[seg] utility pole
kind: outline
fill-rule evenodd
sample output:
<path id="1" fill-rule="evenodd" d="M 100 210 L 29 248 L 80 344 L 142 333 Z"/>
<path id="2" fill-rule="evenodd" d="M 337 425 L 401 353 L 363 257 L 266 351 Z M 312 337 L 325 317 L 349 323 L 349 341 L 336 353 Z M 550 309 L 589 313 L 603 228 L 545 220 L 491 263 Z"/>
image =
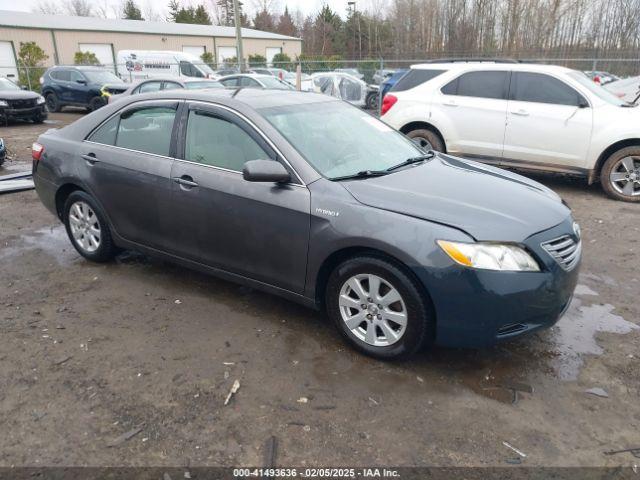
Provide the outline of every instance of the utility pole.
<path id="1" fill-rule="evenodd" d="M 236 34 L 237 50 L 237 57 L 240 73 L 244 72 L 245 70 L 243 51 L 242 37 L 241 26 L 241 14 L 238 0 L 233 0 L 234 12 L 234 17 Z"/>

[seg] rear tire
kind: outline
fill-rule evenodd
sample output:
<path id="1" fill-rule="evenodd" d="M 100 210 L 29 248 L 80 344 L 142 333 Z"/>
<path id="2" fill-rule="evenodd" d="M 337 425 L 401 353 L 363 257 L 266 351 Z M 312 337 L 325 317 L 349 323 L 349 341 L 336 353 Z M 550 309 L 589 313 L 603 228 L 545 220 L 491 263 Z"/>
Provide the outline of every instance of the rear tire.
<path id="1" fill-rule="evenodd" d="M 603 190 L 612 198 L 620 201 L 633 202 L 640 202 L 640 146 L 631 146 L 620 150 L 612 154 L 604 163 L 600 173 L 600 180 Z"/>
<path id="2" fill-rule="evenodd" d="M 421 147 L 426 150 L 433 150 L 439 152 L 444 152 L 446 151 L 444 143 L 441 139 L 438 134 L 428 129 L 419 129 L 411 131 L 406 135 L 413 140 L 419 141 Z"/>
<path id="3" fill-rule="evenodd" d="M 373 256 L 360 256 L 345 261 L 332 272 L 328 281 L 325 296 L 326 311 L 342 335 L 351 345 L 364 354 L 380 359 L 388 360 L 410 357 L 433 339 L 434 323 L 431 305 L 421 292 L 416 281 L 395 264 L 384 259 Z"/>
<path id="4" fill-rule="evenodd" d="M 56 94 L 52 92 L 47 94 L 45 98 L 47 109 L 51 112 L 60 112 L 61 108 L 61 106 L 58 98 Z"/>
<path id="5" fill-rule="evenodd" d="M 75 191 L 70 194 L 65 203 L 63 213 L 63 219 L 69 239 L 79 254 L 91 261 L 101 263 L 109 261 L 117 253 L 117 249 L 113 242 L 108 224 L 93 198 L 83 191 Z"/>

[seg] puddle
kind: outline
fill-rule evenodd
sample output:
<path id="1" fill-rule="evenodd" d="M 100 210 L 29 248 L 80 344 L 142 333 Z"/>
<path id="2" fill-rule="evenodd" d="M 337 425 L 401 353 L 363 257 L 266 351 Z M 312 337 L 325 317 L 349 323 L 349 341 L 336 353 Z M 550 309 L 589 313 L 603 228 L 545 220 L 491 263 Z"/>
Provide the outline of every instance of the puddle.
<path id="1" fill-rule="evenodd" d="M 0 259 L 12 257 L 29 250 L 41 250 L 55 258 L 60 265 L 67 265 L 72 263 L 80 258 L 69 241 L 66 231 L 63 225 L 57 225 L 59 226 L 43 228 L 29 234 L 23 235 L 16 241 L 14 245 L 0 249 Z"/>
<path id="2" fill-rule="evenodd" d="M 599 346 L 596 340 L 596 333 L 601 332 L 627 334 L 640 327 L 613 313 L 615 306 L 608 304 L 600 304 L 584 305 L 580 298 L 575 298 L 572 302 L 568 311 L 552 329 L 549 339 L 554 345 L 558 355 L 552 359 L 551 363 L 560 379 L 565 380 L 576 380 L 584 361 L 584 355 L 599 355 L 603 353 L 603 349 Z M 593 295 L 591 292 L 583 295 Z"/>

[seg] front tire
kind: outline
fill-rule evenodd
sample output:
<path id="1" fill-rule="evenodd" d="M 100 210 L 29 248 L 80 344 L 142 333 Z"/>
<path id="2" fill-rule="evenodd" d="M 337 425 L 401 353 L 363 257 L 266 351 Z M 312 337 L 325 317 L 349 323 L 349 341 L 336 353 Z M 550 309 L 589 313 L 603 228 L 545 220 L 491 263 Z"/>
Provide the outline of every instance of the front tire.
<path id="1" fill-rule="evenodd" d="M 49 112 L 60 112 L 61 110 L 61 105 L 57 96 L 55 93 L 51 92 L 46 95 L 45 100 L 46 106 Z"/>
<path id="2" fill-rule="evenodd" d="M 428 129 L 418 129 L 412 131 L 407 134 L 408 137 L 415 141 L 418 141 L 421 147 L 425 150 L 429 151 L 431 150 L 439 152 L 444 152 L 446 151 L 444 143 L 438 134 Z"/>
<path id="3" fill-rule="evenodd" d="M 640 146 L 632 146 L 620 150 L 612 154 L 605 162 L 601 170 L 600 179 L 603 190 L 613 199 L 630 202 L 640 202 Z"/>
<path id="4" fill-rule="evenodd" d="M 325 301 L 326 311 L 344 338 L 359 351 L 373 357 L 386 360 L 404 358 L 414 354 L 433 338 L 434 325 L 432 310 L 429 302 L 421 292 L 417 282 L 395 264 L 384 259 L 372 256 L 362 256 L 347 260 L 338 266 L 330 275 L 326 290 Z"/>
<path id="5" fill-rule="evenodd" d="M 108 224 L 91 196 L 82 191 L 76 191 L 71 193 L 65 202 L 63 219 L 69 239 L 78 253 L 87 259 L 99 263 L 106 262 L 113 258 L 116 252 L 116 248 L 113 242 Z"/>

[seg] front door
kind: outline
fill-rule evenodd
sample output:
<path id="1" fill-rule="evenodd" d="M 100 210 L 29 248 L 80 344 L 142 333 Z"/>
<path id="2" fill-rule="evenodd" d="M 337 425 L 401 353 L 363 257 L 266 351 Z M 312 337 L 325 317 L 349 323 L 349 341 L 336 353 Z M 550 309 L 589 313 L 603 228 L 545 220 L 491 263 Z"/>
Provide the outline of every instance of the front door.
<path id="1" fill-rule="evenodd" d="M 172 162 L 172 133 L 178 103 L 174 101 L 139 102 L 112 117 L 95 130 L 81 146 L 78 153 L 81 157 L 78 174 L 104 208 L 115 231 L 127 240 L 162 250 L 170 251 L 171 207 L 172 184 L 170 177 Z"/>
<path id="2" fill-rule="evenodd" d="M 172 168 L 175 232 L 174 243 L 184 257 L 224 270 L 299 293 L 304 289 L 310 222 L 310 194 L 307 188 L 295 180 L 288 184 L 246 182 L 240 172 L 248 160 L 265 159 L 282 160 L 253 127 L 231 111 L 210 105 L 192 104 L 184 113 L 183 119 L 186 123 L 179 157 Z"/>
<path id="3" fill-rule="evenodd" d="M 433 102 L 444 117 L 436 120 L 443 128 L 448 153 L 483 157 L 487 160 L 498 161 L 502 155 L 507 107 L 507 96 L 510 73 L 506 71 L 475 71 L 465 73 L 444 86 L 434 98 Z"/>
<path id="4" fill-rule="evenodd" d="M 568 168 L 586 168 L 586 160 L 592 131 L 593 111 L 584 97 L 574 89 L 559 79 L 546 74 L 523 72 L 514 72 L 511 87 L 504 147 L 504 163 L 516 166 L 521 165 Z"/>

